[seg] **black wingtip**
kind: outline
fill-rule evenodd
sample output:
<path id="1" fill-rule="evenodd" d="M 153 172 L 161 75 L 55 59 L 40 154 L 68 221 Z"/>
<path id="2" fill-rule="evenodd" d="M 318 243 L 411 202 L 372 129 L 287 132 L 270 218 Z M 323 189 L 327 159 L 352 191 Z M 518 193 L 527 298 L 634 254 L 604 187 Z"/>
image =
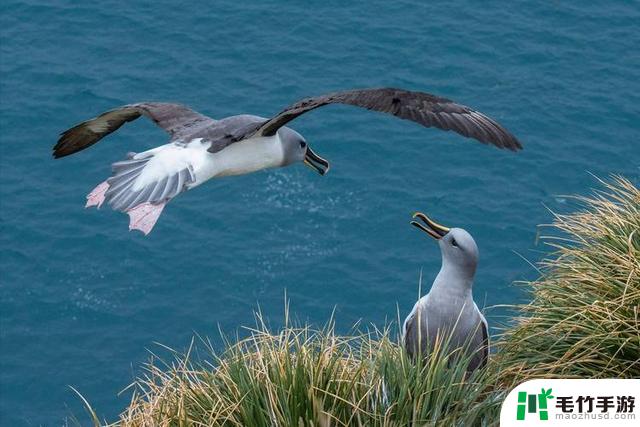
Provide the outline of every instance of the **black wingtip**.
<path id="1" fill-rule="evenodd" d="M 58 159 L 69 155 L 69 153 L 63 153 L 54 150 L 52 154 L 52 156 L 54 159 Z"/>
<path id="2" fill-rule="evenodd" d="M 86 121 L 61 133 L 57 142 L 53 148 L 53 156 L 55 159 L 71 155 L 88 147 L 96 143 L 100 139 L 102 135 L 96 134 L 88 129 L 87 130 Z"/>
<path id="3" fill-rule="evenodd" d="M 523 147 L 519 140 L 510 132 L 503 127 L 495 121 L 491 119 L 489 119 L 495 128 L 493 134 L 486 142 L 492 144 L 501 149 L 507 149 L 514 152 L 521 151 Z"/>
<path id="4" fill-rule="evenodd" d="M 58 143 L 53 147 L 52 152 L 52 157 L 55 159 L 57 159 L 64 156 L 60 151 L 60 141 L 58 141 Z"/>
<path id="5" fill-rule="evenodd" d="M 52 155 L 54 159 L 57 159 L 65 156 L 71 153 L 64 153 L 65 139 L 65 134 L 68 132 L 62 132 L 61 134 L 60 132 L 60 137 L 57 142 L 54 146 L 52 150 Z"/>
<path id="6" fill-rule="evenodd" d="M 516 152 L 522 150 L 523 146 L 518 139 L 514 136 L 510 134 L 511 138 L 509 139 L 510 144 L 507 148 L 512 151 Z"/>
<path id="7" fill-rule="evenodd" d="M 68 156 L 78 151 L 74 146 L 72 139 L 72 131 L 76 128 L 72 128 L 62 132 L 61 132 L 58 140 L 54 146 L 52 155 L 54 159 L 56 159 Z"/>
<path id="8" fill-rule="evenodd" d="M 520 142 L 517 139 L 513 138 L 509 140 L 502 146 L 498 148 L 501 148 L 506 149 L 510 151 L 515 152 L 522 151 L 523 147 Z"/>

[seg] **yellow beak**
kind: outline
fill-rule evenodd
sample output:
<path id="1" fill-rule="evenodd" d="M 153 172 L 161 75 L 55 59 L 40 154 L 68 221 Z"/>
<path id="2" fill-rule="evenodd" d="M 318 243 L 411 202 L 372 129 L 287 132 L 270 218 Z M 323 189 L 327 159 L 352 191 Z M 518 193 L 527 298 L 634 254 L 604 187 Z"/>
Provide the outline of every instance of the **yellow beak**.
<path id="1" fill-rule="evenodd" d="M 451 229 L 439 224 L 432 220 L 424 214 L 420 212 L 416 212 L 413 216 L 414 220 L 410 224 L 425 232 L 435 239 L 438 240 L 445 236 Z M 420 223 L 416 219 L 420 220 L 424 222 L 424 224 Z"/>

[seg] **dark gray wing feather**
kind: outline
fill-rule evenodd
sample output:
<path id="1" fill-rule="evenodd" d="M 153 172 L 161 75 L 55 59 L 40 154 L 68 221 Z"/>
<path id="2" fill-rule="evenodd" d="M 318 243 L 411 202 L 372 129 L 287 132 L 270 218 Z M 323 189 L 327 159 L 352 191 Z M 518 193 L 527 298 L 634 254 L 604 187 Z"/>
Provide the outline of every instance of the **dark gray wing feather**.
<path id="1" fill-rule="evenodd" d="M 288 107 L 277 115 L 257 127 L 256 131 L 242 136 L 246 138 L 256 134 L 263 136 L 270 136 L 275 134 L 277 130 L 298 116 L 322 106 L 335 103 L 351 105 L 390 114 L 400 118 L 416 122 L 426 127 L 436 127 L 446 131 L 451 130 L 466 137 L 473 138 L 485 144 L 490 144 L 515 151 L 522 148 L 518 140 L 502 126 L 492 119 L 477 111 L 448 99 L 425 93 L 392 88 L 377 88 L 345 91 L 304 99 Z"/>
<path id="2" fill-rule="evenodd" d="M 417 351 L 418 346 L 416 342 L 415 325 L 416 320 L 415 318 L 416 308 L 415 306 L 409 315 L 408 315 L 403 324 L 403 335 L 402 339 L 404 347 L 409 357 L 413 358 Z"/>
<path id="3" fill-rule="evenodd" d="M 127 105 L 108 111 L 92 119 L 85 121 L 62 133 L 57 143 L 53 149 L 53 156 L 57 158 L 64 157 L 82 150 L 94 144 L 107 135 L 117 130 L 125 123 L 135 120 L 143 115 L 149 118 L 157 125 L 169 133 L 174 140 L 215 123 L 215 120 L 196 112 L 185 106 L 179 104 L 146 102 Z"/>
<path id="4" fill-rule="evenodd" d="M 489 357 L 490 346 L 488 329 L 488 325 L 486 319 L 481 314 L 481 325 L 480 325 L 482 341 L 482 349 L 481 353 L 482 359 L 480 366 L 484 366 L 487 362 Z"/>
<path id="5" fill-rule="evenodd" d="M 480 316 L 480 320 L 471 343 L 476 352 L 472 358 L 469 367 L 470 370 L 474 370 L 485 365 L 488 361 L 489 355 L 489 338 L 487 321 L 476 307 L 477 312 Z"/>
<path id="6" fill-rule="evenodd" d="M 203 129 L 191 135 L 192 138 L 202 138 L 212 142 L 208 150 L 211 154 L 218 152 L 230 145 L 234 143 L 242 140 L 251 135 L 253 135 L 258 128 L 268 120 L 262 117 L 251 115 L 238 115 L 227 117 L 216 122 L 216 126 L 211 126 Z"/>

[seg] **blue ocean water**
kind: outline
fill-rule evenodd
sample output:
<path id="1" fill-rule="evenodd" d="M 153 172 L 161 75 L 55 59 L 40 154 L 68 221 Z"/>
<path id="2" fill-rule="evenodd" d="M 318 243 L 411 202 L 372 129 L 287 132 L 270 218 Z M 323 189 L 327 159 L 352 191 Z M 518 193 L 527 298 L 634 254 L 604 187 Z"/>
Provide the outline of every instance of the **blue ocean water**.
<path id="1" fill-rule="evenodd" d="M 218 328 L 230 332 L 252 323 L 252 312 L 258 305 L 275 326 L 281 322 L 285 289 L 296 318 L 322 325 L 335 307 L 338 328 L 345 332 L 356 322 L 382 324 L 408 312 L 416 300 L 420 269 L 429 283 L 440 265 L 438 246 L 408 225 L 412 212 L 422 209 L 444 224 L 466 228 L 474 235 L 482 253 L 474 293 L 480 307 L 526 301 L 526 295 L 511 282 L 536 277 L 532 263 L 549 251 L 538 240 L 537 224 L 551 222 L 549 208 L 565 213 L 574 207 L 563 194 L 586 193 L 597 184 L 594 177 L 619 172 L 638 183 L 640 118 L 640 4 L 636 2 L 469 2 L 371 1 L 367 2 L 223 1 L 84 2 L 6 0 L 0 18 L 0 150 L 0 319 L 1 323 L 0 420 L 2 425 L 62 425 L 73 413 L 85 421 L 81 401 L 67 385 L 75 386 L 107 420 L 113 420 L 128 401 L 130 393 L 117 394 L 133 380 L 156 341 L 178 349 L 186 347 L 195 333 L 218 338 Z M 182 195 L 168 206 L 151 236 L 127 232 L 127 216 L 108 210 L 83 210 L 86 193 L 110 174 L 110 165 L 129 151 L 140 151 L 166 142 L 166 134 L 142 119 L 126 126 L 101 143 L 77 155 L 54 162 L 50 153 L 59 133 L 75 123 L 122 104 L 146 100 L 178 101 L 216 118 L 239 113 L 270 115 L 302 97 L 350 87 L 394 86 L 431 92 L 457 100 L 496 118 L 520 138 L 526 149 L 514 155 L 457 136 L 355 108 L 334 105 L 303 116 L 292 124 L 333 167 L 324 178 L 301 166 L 216 181 Z M 505 322 L 501 309 L 487 311 L 490 324 Z"/>

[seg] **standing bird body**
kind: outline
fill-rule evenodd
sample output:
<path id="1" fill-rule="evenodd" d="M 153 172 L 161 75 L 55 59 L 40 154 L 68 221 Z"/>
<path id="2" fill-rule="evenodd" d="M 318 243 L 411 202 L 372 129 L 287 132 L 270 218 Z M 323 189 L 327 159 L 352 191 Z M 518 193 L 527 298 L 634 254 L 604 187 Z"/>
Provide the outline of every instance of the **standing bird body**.
<path id="1" fill-rule="evenodd" d="M 139 229 L 146 234 L 150 232 L 167 202 L 183 192 L 214 178 L 251 173 L 263 169 L 287 166 L 301 161 L 323 176 L 329 169 L 329 162 L 316 154 L 309 146 L 304 137 L 285 125 L 296 117 L 322 106 L 336 103 L 350 105 L 386 113 L 430 127 L 451 130 L 484 143 L 516 151 L 522 147 L 517 139 L 494 120 L 476 111 L 447 99 L 425 93 L 388 88 L 345 91 L 304 99 L 288 107 L 270 119 L 249 115 L 241 115 L 215 120 L 179 104 L 147 102 L 127 105 L 104 113 L 63 132 L 54 148 L 53 157 L 58 158 L 70 155 L 89 147 L 127 123 L 145 115 L 170 134 L 170 143 L 141 153 L 129 153 L 126 159 L 113 164 L 111 177 L 96 187 L 87 197 L 86 207 L 95 206 L 100 207 L 105 201 L 114 209 L 128 213 L 130 217 L 130 229 Z"/>
<path id="2" fill-rule="evenodd" d="M 411 357 L 421 354 L 428 357 L 428 349 L 433 349 L 437 339 L 442 343 L 447 342 L 449 350 L 464 348 L 471 354 L 468 370 L 472 371 L 485 364 L 488 358 L 489 344 L 488 326 L 486 320 L 473 300 L 472 287 L 478 261 L 478 248 L 472 236 L 465 230 L 458 228 L 450 229 L 434 222 L 422 213 L 416 213 L 411 224 L 425 232 L 438 241 L 442 256 L 442 266 L 428 294 L 418 300 L 403 326 L 403 339 L 406 350 Z"/>

